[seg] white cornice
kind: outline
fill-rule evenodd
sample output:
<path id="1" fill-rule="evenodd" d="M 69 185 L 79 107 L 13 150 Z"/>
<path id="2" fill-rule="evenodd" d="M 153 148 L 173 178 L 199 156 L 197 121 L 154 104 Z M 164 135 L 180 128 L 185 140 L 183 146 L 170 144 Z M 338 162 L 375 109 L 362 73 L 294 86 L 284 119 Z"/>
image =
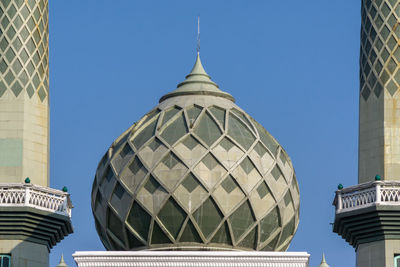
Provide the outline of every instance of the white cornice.
<path id="1" fill-rule="evenodd" d="M 81 251 L 73 254 L 74 259 L 79 267 L 109 267 L 107 266 L 151 267 L 222 267 L 226 266 L 233 267 L 308 267 L 309 259 L 309 254 L 305 252 L 253 252 L 231 251 L 132 251 L 128 252 L 116 251 L 109 251 L 105 252 L 99 251 Z"/>

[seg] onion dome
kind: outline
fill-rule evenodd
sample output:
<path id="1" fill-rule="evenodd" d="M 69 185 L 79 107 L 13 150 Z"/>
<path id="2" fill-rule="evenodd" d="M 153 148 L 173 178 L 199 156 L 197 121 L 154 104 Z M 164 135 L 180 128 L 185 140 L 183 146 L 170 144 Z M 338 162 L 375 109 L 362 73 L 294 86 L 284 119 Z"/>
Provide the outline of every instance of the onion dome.
<path id="1" fill-rule="evenodd" d="M 107 250 L 138 250 L 142 249 L 165 250 L 183 249 L 192 250 L 252 250 L 283 251 L 287 249 L 296 231 L 299 220 L 299 191 L 292 163 L 285 151 L 279 144 L 261 125 L 235 104 L 233 96 L 221 90 L 205 71 L 198 55 L 192 71 L 178 86 L 176 90 L 161 97 L 159 104 L 122 134 L 111 146 L 98 165 L 92 191 L 92 206 L 97 232 Z"/>

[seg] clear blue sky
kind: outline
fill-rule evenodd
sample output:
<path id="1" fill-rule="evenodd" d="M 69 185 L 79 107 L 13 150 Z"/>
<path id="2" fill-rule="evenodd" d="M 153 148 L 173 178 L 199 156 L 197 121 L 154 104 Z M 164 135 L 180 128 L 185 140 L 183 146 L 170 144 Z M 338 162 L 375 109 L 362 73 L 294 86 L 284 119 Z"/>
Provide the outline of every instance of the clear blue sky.
<path id="1" fill-rule="evenodd" d="M 75 207 L 72 218 L 75 231 L 53 249 L 50 258 L 51 266 L 56 266 L 62 251 L 70 267 L 75 266 L 71 255 L 74 251 L 91 250 L 104 250 L 95 230 L 90 204 L 91 186 L 98 162 L 111 143 L 127 128 L 157 104 L 160 96 L 174 89 L 190 70 L 195 60 L 197 14 L 201 14 L 201 48 L 202 60 L 206 70 L 218 84 L 236 98 L 237 104 L 262 124 L 286 149 L 294 164 L 301 192 L 301 215 L 299 228 L 289 251 L 308 251 L 311 255 L 311 267 L 318 266 L 323 250 L 331 267 L 355 267 L 355 251 L 330 229 L 334 216 L 333 197 L 339 183 L 349 186 L 357 183 L 358 111 L 358 70 L 360 11 L 361 1 L 338 0 L 234 1 L 183 1 L 83 0 L 50 1 L 51 162 L 51 186 L 57 188 L 68 187 Z"/>

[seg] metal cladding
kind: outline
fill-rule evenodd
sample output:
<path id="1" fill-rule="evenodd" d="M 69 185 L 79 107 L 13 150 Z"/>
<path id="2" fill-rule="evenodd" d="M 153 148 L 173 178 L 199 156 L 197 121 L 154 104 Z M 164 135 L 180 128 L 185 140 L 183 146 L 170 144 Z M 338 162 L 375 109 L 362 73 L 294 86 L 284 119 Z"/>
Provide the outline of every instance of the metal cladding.
<path id="1" fill-rule="evenodd" d="M 400 2 L 393 0 L 362 0 L 361 16 L 362 20 L 361 24 L 360 73 L 360 97 L 359 154 L 359 183 L 373 181 L 377 174 L 381 175 L 384 180 L 398 180 L 400 176 L 400 140 L 398 132 L 400 125 L 398 118 L 399 102 L 400 94 L 398 89 L 400 85 L 400 24 Z"/>
<path id="2" fill-rule="evenodd" d="M 48 0 L 1 0 L 0 5 L 0 160 L 0 182 L 23 183 L 26 177 L 30 177 L 32 183 L 44 186 L 49 186 L 48 170 L 49 154 L 49 71 L 48 58 L 49 54 L 48 37 Z"/>
<path id="3" fill-rule="evenodd" d="M 92 188 L 92 206 L 97 232 L 107 250 L 167 249 L 221 250 L 228 249 L 285 251 L 296 231 L 299 220 L 299 191 L 292 164 L 287 154 L 272 136 L 258 123 L 235 104 L 231 95 L 220 90 L 205 72 L 198 57 L 192 71 L 176 90 L 161 98 L 160 104 L 133 125 L 114 142 L 99 164 Z"/>

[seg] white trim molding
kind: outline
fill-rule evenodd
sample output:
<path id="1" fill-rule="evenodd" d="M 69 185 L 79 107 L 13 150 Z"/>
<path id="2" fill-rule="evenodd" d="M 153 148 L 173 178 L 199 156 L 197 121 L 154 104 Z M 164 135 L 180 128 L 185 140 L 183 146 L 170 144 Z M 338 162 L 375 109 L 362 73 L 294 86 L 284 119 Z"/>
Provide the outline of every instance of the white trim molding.
<path id="1" fill-rule="evenodd" d="M 152 251 L 80 251 L 76 252 L 72 255 L 78 267 L 223 267 L 227 266 L 232 267 L 308 267 L 310 255 L 306 252 L 257 252 L 235 251 Z"/>

